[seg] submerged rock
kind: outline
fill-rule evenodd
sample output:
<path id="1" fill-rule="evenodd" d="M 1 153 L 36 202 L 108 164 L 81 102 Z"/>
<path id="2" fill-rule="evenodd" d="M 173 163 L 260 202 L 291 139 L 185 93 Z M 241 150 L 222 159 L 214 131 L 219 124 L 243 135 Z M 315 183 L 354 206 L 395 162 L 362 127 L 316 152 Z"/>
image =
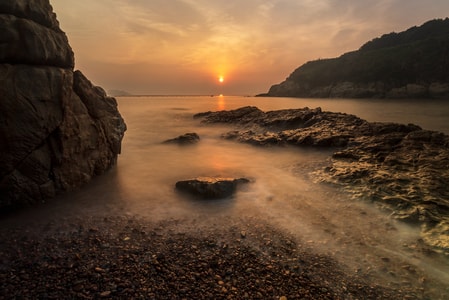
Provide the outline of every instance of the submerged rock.
<path id="1" fill-rule="evenodd" d="M 324 112 L 319 109 L 292 109 L 264 112 L 255 107 L 245 107 L 238 110 L 202 113 L 195 116 L 205 123 L 220 123 L 233 124 L 237 129 L 223 134 L 223 138 L 260 146 L 289 145 L 336 149 L 328 166 L 314 173 L 315 180 L 340 185 L 356 197 L 378 203 L 382 208 L 390 211 L 394 217 L 407 222 L 414 222 L 421 225 L 423 239 L 426 243 L 449 253 L 449 170 L 449 136 L 439 132 L 424 130 L 417 125 L 389 123 L 368 122 L 353 115 L 330 112 Z"/>
<path id="2" fill-rule="evenodd" d="M 238 185 L 251 182 L 245 178 L 239 178 L 237 179 L 233 178 L 211 177 L 200 177 L 194 179 L 182 181 L 178 181 L 176 184 L 176 188 L 180 191 L 185 192 L 193 196 L 199 197 L 205 199 L 217 199 L 224 198 L 228 197 L 232 195 L 236 192 Z"/>
<path id="3" fill-rule="evenodd" d="M 121 142 L 126 126 L 117 108 L 116 99 L 107 96 L 103 89 L 95 86 L 79 71 L 74 71 L 74 55 L 64 32 L 60 29 L 56 17 L 48 0 L 38 1 L 1 1 L 0 12 L 1 45 L 0 52 L 0 210 L 10 207 L 39 202 L 51 197 L 58 193 L 78 187 L 88 182 L 91 178 L 104 172 L 114 164 L 121 149 Z"/>
<path id="4" fill-rule="evenodd" d="M 179 136 L 175 138 L 164 141 L 164 143 L 172 143 L 182 145 L 189 145 L 198 143 L 200 139 L 199 135 L 196 133 L 186 133 L 184 134 Z"/>

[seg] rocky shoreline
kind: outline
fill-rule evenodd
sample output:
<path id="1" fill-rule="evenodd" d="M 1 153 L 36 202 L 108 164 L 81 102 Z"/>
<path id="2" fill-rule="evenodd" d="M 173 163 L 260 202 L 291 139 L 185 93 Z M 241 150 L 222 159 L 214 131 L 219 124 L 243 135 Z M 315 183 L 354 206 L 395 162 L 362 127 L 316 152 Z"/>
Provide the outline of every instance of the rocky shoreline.
<path id="1" fill-rule="evenodd" d="M 404 282 L 399 287 L 392 282 L 381 286 L 362 270 L 349 270 L 329 256 L 317 254 L 304 243 L 261 220 L 253 218 L 217 220 L 213 222 L 197 222 L 190 220 L 168 220 L 157 223 L 126 216 L 98 216 L 96 217 L 58 220 L 36 226 L 3 226 L 0 230 L 0 299 L 34 298 L 45 299 L 71 298 L 76 299 L 131 299 L 351 299 L 435 299 L 435 290 L 427 288 L 428 282 L 420 273 L 413 269 L 418 282 Z"/>
<path id="2" fill-rule="evenodd" d="M 420 99 L 424 98 L 445 99 L 449 96 L 449 83 L 433 82 L 429 84 L 421 84 L 411 83 L 401 86 L 393 87 L 385 82 L 376 82 L 360 83 L 347 81 L 339 82 L 327 85 L 314 87 L 312 88 L 306 84 L 303 85 L 287 78 L 285 81 L 279 84 L 272 85 L 267 93 L 258 95 L 260 97 L 292 97 L 315 98 L 376 98 L 399 99 Z"/>
<path id="3" fill-rule="evenodd" d="M 327 166 L 313 174 L 315 181 L 335 184 L 353 194 L 355 198 L 374 202 L 400 220 L 420 226 L 423 240 L 437 251 L 449 253 L 449 188 L 447 184 L 449 177 L 449 136 L 439 132 L 425 130 L 416 125 L 410 124 L 382 123 L 370 122 L 348 114 L 323 111 L 319 108 L 288 109 L 264 112 L 255 107 L 244 107 L 231 111 L 208 112 L 196 114 L 194 118 L 200 118 L 204 124 L 229 124 L 237 129 L 222 134 L 222 138 L 259 146 L 294 146 L 332 149 L 335 151 Z"/>

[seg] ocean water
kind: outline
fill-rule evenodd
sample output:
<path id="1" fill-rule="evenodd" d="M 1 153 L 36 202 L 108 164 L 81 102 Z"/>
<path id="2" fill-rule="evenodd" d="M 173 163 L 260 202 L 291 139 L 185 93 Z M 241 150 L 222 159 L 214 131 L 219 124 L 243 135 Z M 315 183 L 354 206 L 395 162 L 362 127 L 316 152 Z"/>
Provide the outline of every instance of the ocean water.
<path id="1" fill-rule="evenodd" d="M 220 139 L 220 135 L 232 127 L 203 125 L 192 116 L 198 112 L 235 109 L 247 105 L 256 106 L 263 110 L 309 107 L 354 114 L 369 121 L 413 123 L 427 129 L 449 132 L 449 102 L 433 101 L 267 98 L 217 96 L 213 97 L 174 96 L 158 97 L 118 97 L 119 109 L 128 126 L 122 146 L 122 151 L 116 167 L 84 188 L 60 197 L 33 214 L 33 223 L 63 216 L 90 216 L 98 214 L 124 214 L 146 218 L 153 221 L 166 220 L 192 220 L 205 224 L 228 218 L 256 217 L 268 222 L 295 236 L 312 248 L 325 254 L 332 254 L 351 270 L 361 270 L 388 282 L 421 284 L 423 276 L 436 282 L 449 282 L 449 263 L 445 257 L 430 256 L 420 251 L 419 230 L 397 222 L 370 203 L 355 201 L 334 187 L 316 183 L 311 173 L 325 165 L 331 154 L 329 150 L 315 150 L 286 147 L 261 148 Z M 255 181 L 238 192 L 234 198 L 214 201 L 195 201 L 177 193 L 174 188 L 175 182 L 199 176 L 247 177 Z M 196 145 L 180 146 L 162 142 L 188 132 L 197 132 L 202 140 Z M 411 266 L 418 271 L 412 273 L 405 266 Z"/>

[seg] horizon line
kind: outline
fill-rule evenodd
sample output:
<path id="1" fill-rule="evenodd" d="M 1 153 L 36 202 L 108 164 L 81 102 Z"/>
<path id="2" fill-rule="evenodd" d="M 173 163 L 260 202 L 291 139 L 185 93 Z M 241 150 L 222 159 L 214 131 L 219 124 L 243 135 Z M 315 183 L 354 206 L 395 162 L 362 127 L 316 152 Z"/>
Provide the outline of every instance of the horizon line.
<path id="1" fill-rule="evenodd" d="M 111 95 L 108 94 L 109 97 L 218 97 L 222 96 L 233 97 L 254 97 L 257 95 L 251 94 L 242 95 L 232 94 L 227 95 L 223 94 L 139 94 L 119 95 L 115 96 Z"/>

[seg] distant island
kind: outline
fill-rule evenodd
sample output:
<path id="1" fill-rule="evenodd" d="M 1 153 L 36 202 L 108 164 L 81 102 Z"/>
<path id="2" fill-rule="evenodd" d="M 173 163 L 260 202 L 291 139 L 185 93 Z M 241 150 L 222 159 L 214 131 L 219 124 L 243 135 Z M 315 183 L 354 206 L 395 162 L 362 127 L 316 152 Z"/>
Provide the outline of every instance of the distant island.
<path id="1" fill-rule="evenodd" d="M 132 94 L 126 91 L 122 90 L 114 89 L 110 89 L 112 90 L 108 90 L 107 93 L 109 96 L 114 97 L 128 96 L 132 96 Z"/>
<path id="2" fill-rule="evenodd" d="M 337 58 L 323 59 L 308 62 L 298 68 L 282 83 L 273 85 L 266 94 L 262 94 L 257 96 L 292 97 L 336 98 L 438 98 L 449 99 L 449 18 L 431 20 L 418 27 L 413 27 L 403 32 L 385 34 L 366 43 L 359 50 L 346 53 Z"/>

